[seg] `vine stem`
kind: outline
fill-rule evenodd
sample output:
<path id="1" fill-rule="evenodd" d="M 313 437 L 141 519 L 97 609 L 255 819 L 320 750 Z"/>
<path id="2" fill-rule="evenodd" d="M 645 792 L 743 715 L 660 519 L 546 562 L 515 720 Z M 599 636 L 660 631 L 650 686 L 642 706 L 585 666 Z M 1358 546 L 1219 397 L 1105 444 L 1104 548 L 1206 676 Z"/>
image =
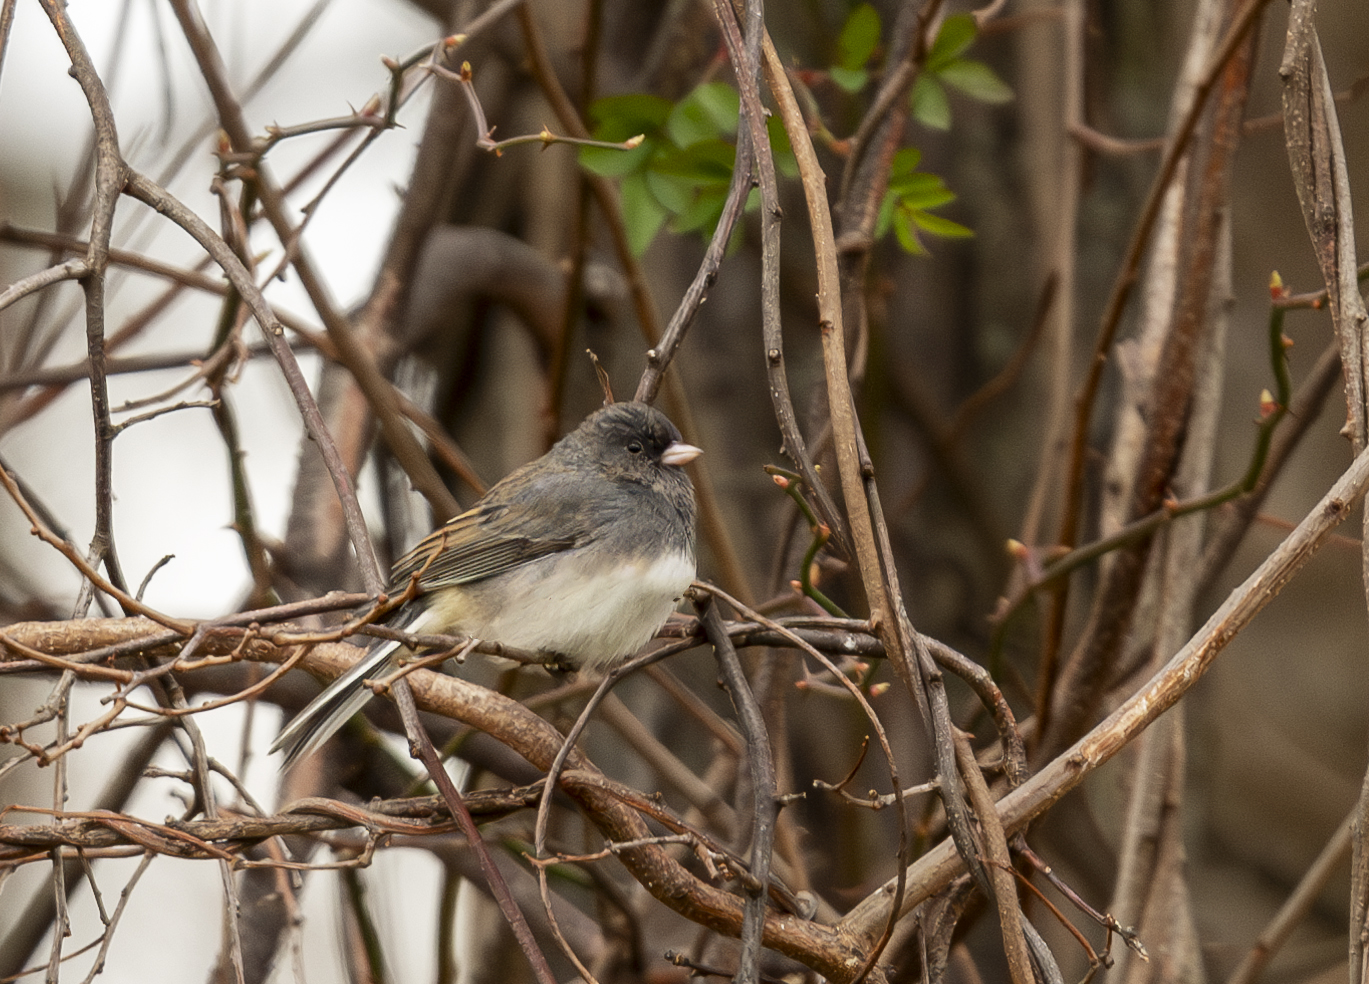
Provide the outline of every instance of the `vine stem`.
<path id="1" fill-rule="evenodd" d="M 1361 452 L 1315 507 L 1246 580 L 1229 594 L 1225 602 L 1168 662 L 1100 724 L 995 804 L 1005 831 L 1014 833 L 1042 814 L 1124 748 L 1161 715 L 1180 701 L 1197 683 L 1223 649 L 1316 554 L 1369 488 L 1369 450 Z M 904 914 L 948 885 L 965 868 L 952 843 L 942 842 L 917 861 L 907 873 L 909 889 L 898 913 Z M 860 933 L 888 918 L 893 882 L 867 896 L 841 923 L 846 931 Z"/>

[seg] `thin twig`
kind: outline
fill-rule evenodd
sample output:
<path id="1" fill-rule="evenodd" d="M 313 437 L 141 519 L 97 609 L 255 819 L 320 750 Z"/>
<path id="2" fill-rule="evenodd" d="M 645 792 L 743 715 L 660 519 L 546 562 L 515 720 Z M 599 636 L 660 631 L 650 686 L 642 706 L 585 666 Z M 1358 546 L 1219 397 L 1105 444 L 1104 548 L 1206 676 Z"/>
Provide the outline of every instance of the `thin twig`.
<path id="1" fill-rule="evenodd" d="M 428 499 L 438 517 L 446 519 L 458 511 L 457 504 L 399 414 L 392 390 L 370 355 L 362 347 L 309 258 L 290 215 L 282 190 L 270 179 L 263 163 L 256 168 L 257 179 L 254 185 L 266 217 L 280 241 L 290 248 L 293 268 L 338 351 L 339 358 L 356 379 L 377 418 L 389 446 L 417 489 Z M 172 7 L 214 101 L 222 125 L 235 152 L 253 155 L 256 143 L 227 78 L 227 70 L 194 0 L 172 0 Z M 349 516 L 348 529 L 367 589 L 379 594 L 386 583 L 367 540 L 363 549 Z M 340 458 L 329 462 L 329 472 L 347 511 L 347 497 L 354 498 L 350 478 Z M 318 427 L 306 416 L 306 427 L 316 442 L 323 422 L 314 407 Z M 254 312 L 268 337 L 271 333 L 254 306 Z M 278 351 L 278 359 L 294 358 Z"/>
<path id="2" fill-rule="evenodd" d="M 706 634 L 713 645 L 721 673 L 737 714 L 747 745 L 752 794 L 752 814 L 750 871 L 757 884 L 749 890 L 742 927 L 742 947 L 736 979 L 740 984 L 755 984 L 760 976 L 761 945 L 776 817 L 776 783 L 774 763 L 765 721 L 726 631 L 716 605 L 710 596 L 697 605 Z"/>
<path id="3" fill-rule="evenodd" d="M 782 217 L 773 157 L 759 90 L 759 48 L 763 29 L 754 3 L 747 3 L 748 16 L 757 22 L 744 42 L 729 0 L 715 0 L 714 8 L 738 76 L 745 131 L 738 138 L 737 157 L 729 196 L 741 192 L 742 204 L 746 198 L 739 181 L 744 162 L 748 164 L 761 193 L 762 221 L 762 273 L 761 277 L 762 333 L 772 406 L 784 441 L 784 452 L 794 461 L 843 553 L 850 555 L 852 549 L 846 523 L 821 478 L 798 423 L 786 371 L 780 301 L 780 224 Z M 710 245 L 710 255 L 716 248 L 720 259 L 727 240 L 716 237 Z"/>
<path id="4" fill-rule="evenodd" d="M 1130 744 L 1157 717 L 1174 706 L 1199 681 L 1225 646 L 1263 609 L 1331 537 L 1334 530 L 1362 498 L 1369 484 L 1369 453 L 1362 452 L 1307 515 L 1168 662 L 1100 724 L 1038 771 L 1031 779 L 996 802 L 1006 831 L 1015 832 L 1044 812 L 1094 770 Z M 909 889 L 899 913 L 905 913 L 950 883 L 964 868 L 954 844 L 944 841 L 917 861 L 908 872 Z M 888 918 L 890 883 L 859 903 L 842 922 L 852 933 L 872 932 Z"/>
<path id="5" fill-rule="evenodd" d="M 642 265 L 630 249 L 618 194 L 608 180 L 600 175 L 590 174 L 585 177 L 611 236 L 615 258 L 623 270 L 640 328 L 649 350 L 656 349 L 658 357 L 663 356 L 659 318 Z M 747 574 L 723 520 L 715 481 L 705 456 L 691 463 L 698 506 L 701 539 L 713 551 L 721 579 L 749 599 L 752 591 Z M 541 33 L 526 6 L 518 8 L 518 15 L 534 76 L 553 109 L 562 130 L 576 138 L 589 138 L 588 132 L 555 73 Z M 689 401 L 677 373 L 664 374 L 667 404 L 672 418 L 686 441 L 703 446 Z"/>
<path id="6" fill-rule="evenodd" d="M 83 288 L 86 302 L 86 334 L 90 373 L 91 404 L 95 431 L 95 525 L 91 547 L 94 565 L 103 564 L 112 583 L 123 591 L 125 586 L 113 538 L 113 432 L 109 414 L 108 388 L 104 372 L 105 277 L 115 209 L 128 172 L 121 156 L 113 112 L 105 87 L 63 4 L 50 0 L 41 2 L 71 60 L 72 72 L 83 90 L 94 124 L 95 190 Z"/>
<path id="7" fill-rule="evenodd" d="M 555 984 L 555 978 L 514 899 L 506 882 L 496 866 L 463 799 L 443 765 L 431 740 L 418 717 L 413 695 L 407 680 L 399 680 L 392 689 L 410 740 L 411 753 L 421 761 L 477 857 L 489 887 L 539 982 L 543 984 Z"/>
<path id="8" fill-rule="evenodd" d="M 164 189 L 135 171 L 129 176 L 128 193 L 156 210 L 165 214 L 189 233 L 221 266 L 250 309 L 280 366 L 303 419 L 307 431 L 325 460 L 342 508 L 350 540 L 368 591 L 376 595 L 385 589 L 385 581 L 374 555 L 366 525 L 358 504 L 352 482 L 292 351 L 284 337 L 284 329 L 247 271 L 229 246 L 207 224 Z"/>
<path id="9" fill-rule="evenodd" d="M 54 284 L 70 280 L 80 280 L 86 277 L 90 271 L 85 259 L 72 259 L 45 269 L 14 282 L 0 292 L 0 310 L 3 310 L 25 297 Z"/>
<path id="10" fill-rule="evenodd" d="M 1227 984 L 1255 984 L 1269 961 L 1289 939 L 1298 926 L 1311 912 L 1328 884 L 1341 870 L 1351 852 L 1355 813 L 1341 823 L 1275 915 L 1261 931 L 1249 950 L 1227 979 Z"/>

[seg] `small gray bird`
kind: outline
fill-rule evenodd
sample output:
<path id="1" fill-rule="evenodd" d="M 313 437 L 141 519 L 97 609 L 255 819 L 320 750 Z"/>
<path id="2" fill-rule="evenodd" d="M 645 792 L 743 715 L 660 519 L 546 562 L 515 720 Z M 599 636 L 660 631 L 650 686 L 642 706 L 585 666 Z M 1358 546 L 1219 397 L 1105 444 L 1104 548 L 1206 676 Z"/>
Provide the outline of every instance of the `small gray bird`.
<path id="1" fill-rule="evenodd" d="M 625 401 L 600 408 L 541 457 L 509 474 L 472 507 L 429 535 L 392 567 L 392 591 L 402 592 L 419 572 L 418 595 L 388 618 L 388 626 L 416 634 L 456 634 L 558 656 L 571 666 L 600 671 L 638 651 L 665 622 L 696 575 L 695 506 L 692 484 L 682 467 L 700 454 L 661 412 L 643 403 Z M 378 639 L 352 668 L 335 680 L 280 733 L 271 750 L 285 749 L 285 767 L 316 749 L 374 695 L 363 682 L 391 671 L 403 644 Z"/>

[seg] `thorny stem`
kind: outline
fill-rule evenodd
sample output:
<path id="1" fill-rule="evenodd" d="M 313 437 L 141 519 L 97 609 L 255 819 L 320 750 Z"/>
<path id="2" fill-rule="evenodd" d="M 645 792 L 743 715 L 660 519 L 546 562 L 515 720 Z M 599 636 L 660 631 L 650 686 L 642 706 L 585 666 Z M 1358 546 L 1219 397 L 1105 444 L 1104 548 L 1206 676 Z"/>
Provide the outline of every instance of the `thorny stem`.
<path id="1" fill-rule="evenodd" d="M 520 145 L 539 144 L 544 148 L 559 143 L 575 146 L 627 151 L 632 150 L 641 145 L 645 135 L 640 134 L 623 141 L 605 141 L 569 136 L 558 136 L 545 127 L 538 134 L 526 134 L 497 141 L 493 139 L 494 128 L 490 126 L 485 116 L 482 104 L 474 89 L 472 68 L 470 62 L 463 62 L 458 73 L 436 64 L 429 65 L 429 71 L 441 78 L 457 83 L 465 96 L 476 123 L 477 134 L 476 145 L 482 150 L 501 156 L 504 149 Z"/>
<path id="2" fill-rule="evenodd" d="M 771 475 L 776 485 L 786 492 L 796 504 L 808 523 L 813 536 L 801 562 L 799 581 L 800 591 L 834 617 L 847 618 L 847 614 L 813 583 L 813 567 L 817 555 L 829 541 L 832 535 L 831 528 L 819 520 L 800 489 L 803 479 L 801 475 L 768 464 L 764 470 Z"/>
<path id="3" fill-rule="evenodd" d="M 386 585 L 374 555 L 366 525 L 357 502 L 351 480 L 293 353 L 284 337 L 284 330 L 247 271 L 228 245 L 201 219 L 159 186 L 136 172 L 130 175 L 127 193 L 166 215 L 194 237 L 223 269 L 250 309 L 280 366 L 309 433 L 326 462 L 342 508 L 349 536 L 368 591 L 379 595 Z"/>
<path id="4" fill-rule="evenodd" d="M 1290 534 L 1267 557 L 1172 658 L 1101 723 L 995 804 L 1007 831 L 1014 832 L 1043 813 L 1093 771 L 1131 743 L 1155 719 L 1175 705 L 1199 681 L 1225 646 L 1267 605 L 1324 544 L 1369 487 L 1369 453 L 1362 452 Z M 907 877 L 916 890 L 909 892 L 900 911 L 904 913 L 947 885 L 965 866 L 953 843 L 942 843 L 917 860 Z M 888 918 L 889 899 L 876 892 L 845 916 L 844 924 L 858 933 Z"/>
<path id="5" fill-rule="evenodd" d="M 95 432 L 95 526 L 91 547 L 91 560 L 94 565 L 104 564 L 111 583 L 122 591 L 126 590 L 113 537 L 113 426 L 110 418 L 108 388 L 105 374 L 104 351 L 105 277 L 115 209 L 127 177 L 109 97 L 79 35 L 69 20 L 64 6 L 52 0 L 41 1 L 71 60 L 72 71 L 82 89 L 90 109 L 95 131 L 95 197 L 82 286 L 85 294 L 87 350 L 89 360 L 91 401 Z"/>
<path id="6" fill-rule="evenodd" d="M 276 235 L 289 248 L 292 266 L 339 352 L 374 411 L 388 444 L 415 484 L 428 499 L 438 516 L 452 516 L 458 507 L 415 438 L 399 416 L 393 390 L 338 309 L 308 255 L 291 220 L 281 189 L 271 180 L 264 167 L 258 167 L 256 186 L 262 208 Z M 239 104 L 232 91 L 220 53 L 204 23 L 195 0 L 172 0 L 172 7 L 212 97 L 221 122 L 235 152 L 251 153 L 255 141 Z M 349 522 L 348 529 L 367 590 L 379 593 L 386 586 L 368 539 L 361 547 Z M 351 476 L 333 476 L 335 484 L 342 480 L 349 491 L 338 490 L 341 497 L 351 494 Z M 343 464 L 340 455 L 335 464 Z"/>
<path id="7" fill-rule="evenodd" d="M 1055 558 L 1010 599 L 1005 600 L 993 617 L 993 629 L 988 652 L 990 667 L 1000 667 L 1008 622 L 1035 592 L 1059 583 L 1075 571 L 1115 550 L 1129 546 L 1153 535 L 1158 529 L 1181 517 L 1221 506 L 1255 490 L 1265 470 L 1276 429 L 1287 414 L 1292 398 L 1292 387 L 1287 358 L 1287 340 L 1283 332 L 1284 315 L 1287 308 L 1278 302 L 1283 295 L 1276 273 L 1270 291 L 1276 296 L 1270 308 L 1267 338 L 1268 350 L 1277 393 L 1271 398 L 1262 395 L 1257 433 L 1250 460 L 1243 475 L 1225 487 L 1181 502 L 1167 501 L 1161 509 L 1130 523 L 1113 533 Z"/>

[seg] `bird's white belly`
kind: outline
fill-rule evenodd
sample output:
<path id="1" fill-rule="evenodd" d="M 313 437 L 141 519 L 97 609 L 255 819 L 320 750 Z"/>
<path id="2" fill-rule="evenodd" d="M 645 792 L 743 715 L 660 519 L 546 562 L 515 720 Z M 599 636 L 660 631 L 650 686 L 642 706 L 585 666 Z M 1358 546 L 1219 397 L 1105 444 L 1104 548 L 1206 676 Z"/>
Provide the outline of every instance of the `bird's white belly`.
<path id="1" fill-rule="evenodd" d="M 695 560 L 680 551 L 615 567 L 589 577 L 566 577 L 566 571 L 557 569 L 563 562 L 587 560 L 562 554 L 523 568 L 513 584 L 502 578 L 462 587 L 463 598 L 436 593 L 430 600 L 430 625 L 518 648 L 559 654 L 580 667 L 599 669 L 635 652 L 649 640 L 670 615 L 695 575 Z"/>

